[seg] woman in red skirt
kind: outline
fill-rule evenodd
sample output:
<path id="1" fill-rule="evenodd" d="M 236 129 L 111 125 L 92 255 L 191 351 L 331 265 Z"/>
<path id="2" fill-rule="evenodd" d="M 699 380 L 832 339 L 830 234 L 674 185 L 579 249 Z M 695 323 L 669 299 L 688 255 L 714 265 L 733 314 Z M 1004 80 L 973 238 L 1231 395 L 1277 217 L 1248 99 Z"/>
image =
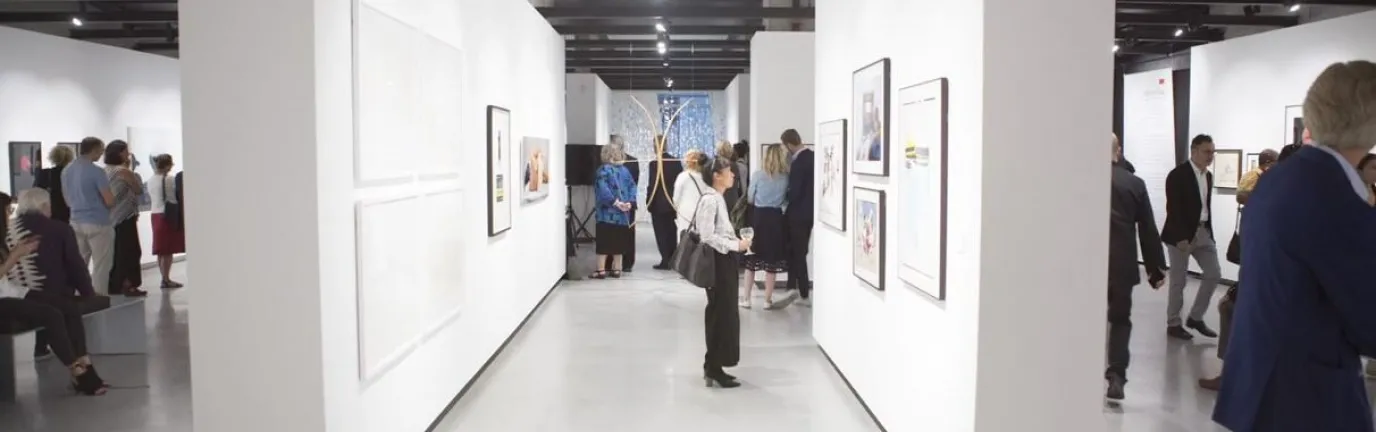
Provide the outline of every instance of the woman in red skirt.
<path id="1" fill-rule="evenodd" d="M 152 252 L 157 258 L 159 268 L 162 278 L 161 288 L 165 289 L 182 288 L 182 284 L 171 280 L 170 273 L 174 255 L 185 252 L 185 239 L 182 212 L 174 179 L 170 172 L 174 165 L 171 155 L 163 154 L 153 157 L 155 175 L 147 182 L 151 204 L 153 243 Z"/>

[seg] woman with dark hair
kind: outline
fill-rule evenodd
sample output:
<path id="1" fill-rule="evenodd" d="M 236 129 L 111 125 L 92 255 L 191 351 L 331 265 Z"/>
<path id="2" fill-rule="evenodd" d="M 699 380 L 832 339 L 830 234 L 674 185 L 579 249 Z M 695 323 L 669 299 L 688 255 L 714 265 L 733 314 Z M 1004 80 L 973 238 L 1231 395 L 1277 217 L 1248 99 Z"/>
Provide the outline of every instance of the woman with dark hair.
<path id="1" fill-rule="evenodd" d="M 139 197 L 142 193 L 142 179 L 132 169 L 132 157 L 128 144 L 121 140 L 114 140 L 107 145 L 104 155 L 105 170 L 109 176 L 111 192 L 114 197 L 114 204 L 110 211 L 110 220 L 114 226 L 115 236 L 108 292 L 119 293 L 133 297 L 146 296 L 148 292 L 138 289 L 142 284 L 140 259 L 142 253 L 138 231 Z"/>
<path id="2" fill-rule="evenodd" d="M 739 314 L 735 300 L 739 286 L 739 254 L 750 249 L 751 241 L 738 238 L 729 218 L 729 211 L 722 195 L 735 184 L 732 161 L 722 158 L 709 159 L 703 154 L 698 162 L 702 179 L 710 188 L 703 193 L 694 212 L 691 230 L 698 234 L 703 244 L 715 250 L 715 276 L 712 286 L 706 289 L 708 299 L 705 311 L 706 352 L 704 367 L 704 382 L 710 387 L 734 388 L 741 386 L 735 377 L 726 373 L 722 368 L 738 365 L 740 354 L 740 333 Z"/>
<path id="3" fill-rule="evenodd" d="M 172 289 L 184 287 L 179 283 L 170 279 L 170 271 L 173 263 L 174 255 L 185 252 L 185 240 L 183 228 L 181 224 L 181 212 L 174 178 L 169 174 L 174 165 L 172 155 L 163 154 L 153 157 L 154 175 L 149 182 L 149 188 L 153 236 L 152 252 L 156 257 L 162 280 L 161 289 Z"/>
<path id="4" fill-rule="evenodd" d="M 70 209 L 63 194 L 62 183 L 62 173 L 66 166 L 75 159 L 75 153 L 72 148 L 64 145 L 59 145 L 50 150 L 48 157 L 53 166 L 42 170 L 35 182 L 35 186 L 49 191 L 51 197 L 52 219 L 66 223 L 70 223 Z"/>
<path id="5" fill-rule="evenodd" d="M 73 389 L 84 395 L 104 395 L 108 388 L 96 372 L 86 349 L 85 330 L 79 310 L 70 297 L 41 289 L 43 284 L 34 253 L 39 249 L 42 238 L 29 232 L 20 224 L 11 225 L 9 216 L 12 212 L 12 197 L 0 192 L 0 204 L 4 217 L 0 217 L 0 232 L 6 233 L 6 241 L 0 243 L 0 274 L 6 275 L 0 282 L 0 321 L 16 320 L 41 329 L 40 333 L 54 354 L 70 370 Z M 68 240 L 75 246 L 74 234 L 70 239 L 48 239 L 55 242 Z M 47 194 L 41 189 L 36 192 Z"/>

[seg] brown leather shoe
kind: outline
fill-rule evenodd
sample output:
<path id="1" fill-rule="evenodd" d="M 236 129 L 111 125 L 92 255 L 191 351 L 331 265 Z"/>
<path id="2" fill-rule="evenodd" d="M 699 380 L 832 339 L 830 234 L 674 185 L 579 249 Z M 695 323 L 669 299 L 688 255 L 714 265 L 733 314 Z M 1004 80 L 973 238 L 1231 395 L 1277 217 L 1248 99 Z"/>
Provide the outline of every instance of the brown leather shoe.
<path id="1" fill-rule="evenodd" d="M 1198 384 L 1201 388 L 1213 391 L 1218 391 L 1221 387 L 1221 383 L 1222 381 L 1221 376 L 1205 379 L 1199 379 Z"/>

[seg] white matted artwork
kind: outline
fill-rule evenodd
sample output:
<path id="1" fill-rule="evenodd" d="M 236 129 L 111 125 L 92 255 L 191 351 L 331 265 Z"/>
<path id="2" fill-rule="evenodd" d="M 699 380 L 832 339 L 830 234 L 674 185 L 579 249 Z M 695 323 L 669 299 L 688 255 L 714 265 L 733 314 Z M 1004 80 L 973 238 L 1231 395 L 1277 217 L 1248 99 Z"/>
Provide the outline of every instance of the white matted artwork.
<path id="1" fill-rule="evenodd" d="M 852 113 L 851 142 L 854 163 L 852 168 L 855 173 L 876 176 L 889 176 L 889 125 L 890 117 L 888 98 L 890 86 L 890 59 L 883 58 L 858 70 L 853 73 Z"/>
<path id="2" fill-rule="evenodd" d="M 512 205 L 510 172 L 511 168 L 510 160 L 512 151 L 509 110 L 501 107 L 489 105 L 487 109 L 487 140 L 488 176 L 487 186 L 488 204 L 487 208 L 489 237 L 498 235 L 510 229 L 512 221 Z"/>
<path id="3" fill-rule="evenodd" d="M 1242 159 L 1242 151 L 1237 149 L 1220 149 L 1215 151 L 1214 163 L 1210 166 L 1210 170 L 1213 174 L 1213 182 L 1215 188 L 1229 189 L 1237 189 L 1241 177 Z"/>
<path id="4" fill-rule="evenodd" d="M 942 78 L 900 89 L 897 94 L 897 125 L 901 155 L 894 155 L 899 161 L 897 179 L 898 277 L 905 283 L 938 300 L 945 300 L 945 273 L 947 177 L 948 109 L 948 82 Z"/>
<path id="5" fill-rule="evenodd" d="M 358 18 L 355 30 L 355 138 L 355 185 L 362 187 L 403 183 L 415 180 L 449 179 L 457 177 L 462 163 L 461 138 L 463 52 L 457 48 L 366 4 L 358 6 Z M 414 158 L 418 154 L 425 154 L 424 158 Z"/>
<path id="6" fill-rule="evenodd" d="M 356 247 L 359 354 L 359 378 L 367 385 L 375 381 L 454 320 L 459 314 L 463 298 L 461 287 L 462 267 L 454 263 L 463 263 L 461 225 L 453 222 L 463 218 L 462 191 L 454 189 L 360 201 L 356 206 Z"/>
<path id="7" fill-rule="evenodd" d="M 1303 123 L 1303 107 L 1300 105 L 1292 105 L 1285 107 L 1284 121 L 1282 125 L 1282 146 L 1290 144 L 1304 143 L 1305 139 L 1305 127 Z"/>
<path id="8" fill-rule="evenodd" d="M 860 187 L 855 187 L 853 193 L 854 225 L 855 229 L 852 234 L 853 250 L 853 273 L 859 279 L 874 288 L 881 291 L 886 290 L 885 277 L 886 253 L 886 213 L 885 191 Z"/>
<path id="9" fill-rule="evenodd" d="M 818 138 L 814 154 L 820 167 L 820 191 L 817 208 L 818 217 L 823 223 L 843 232 L 846 230 L 846 203 L 848 182 L 847 161 L 847 119 L 840 119 L 822 123 L 818 127 Z"/>
<path id="10" fill-rule="evenodd" d="M 549 171 L 550 143 L 547 138 L 525 137 L 522 142 L 522 152 L 523 156 L 522 169 L 522 200 L 527 203 L 541 200 L 549 195 L 550 172 Z"/>
<path id="11" fill-rule="evenodd" d="M 1259 159 L 1260 153 L 1250 153 L 1245 156 L 1244 168 L 1243 172 L 1247 173 L 1259 168 Z"/>

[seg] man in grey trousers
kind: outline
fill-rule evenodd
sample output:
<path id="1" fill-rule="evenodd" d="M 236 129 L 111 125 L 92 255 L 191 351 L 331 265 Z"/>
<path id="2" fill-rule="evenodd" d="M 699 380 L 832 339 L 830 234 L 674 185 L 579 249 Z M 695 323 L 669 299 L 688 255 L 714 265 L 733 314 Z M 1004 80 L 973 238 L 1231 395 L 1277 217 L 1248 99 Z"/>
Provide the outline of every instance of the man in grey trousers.
<path id="1" fill-rule="evenodd" d="M 1194 337 L 1186 328 L 1191 329 L 1206 337 L 1217 337 L 1217 333 L 1206 325 L 1202 319 L 1209 307 L 1215 290 L 1222 276 L 1212 226 L 1211 210 L 1213 175 L 1207 168 L 1214 162 L 1215 145 L 1209 135 L 1198 135 L 1191 141 L 1189 159 L 1172 170 L 1166 178 L 1167 217 L 1160 236 L 1166 247 L 1170 266 L 1167 315 L 1167 336 L 1188 341 Z M 1201 282 L 1188 316 L 1182 323 L 1181 312 L 1184 302 L 1184 293 L 1190 256 L 1194 258 L 1202 270 Z"/>

